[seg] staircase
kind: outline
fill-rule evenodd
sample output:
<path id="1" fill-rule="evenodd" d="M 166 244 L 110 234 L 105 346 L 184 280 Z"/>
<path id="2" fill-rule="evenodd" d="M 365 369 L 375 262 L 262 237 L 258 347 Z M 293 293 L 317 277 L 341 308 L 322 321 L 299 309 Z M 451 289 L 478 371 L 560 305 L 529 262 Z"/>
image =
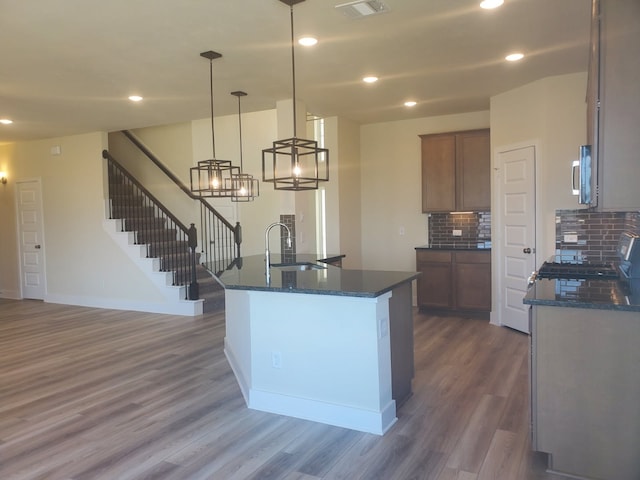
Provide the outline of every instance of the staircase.
<path id="1" fill-rule="evenodd" d="M 196 252 L 195 259 L 192 259 L 188 237 L 185 233 L 185 226 L 165 212 L 154 202 L 150 201 L 132 179 L 126 177 L 116 168 L 109 167 L 108 172 L 110 211 L 110 219 L 119 220 L 118 224 L 122 232 L 131 232 L 134 245 L 142 247 L 142 255 L 149 259 L 156 259 L 151 263 L 153 269 L 167 274 L 169 285 L 184 287 L 184 298 L 188 299 L 189 286 L 193 282 L 192 271 L 195 266 L 195 279 L 198 285 L 198 298 L 204 300 L 202 307 L 203 313 L 211 313 L 224 310 L 224 289 L 199 263 L 200 254 Z"/>

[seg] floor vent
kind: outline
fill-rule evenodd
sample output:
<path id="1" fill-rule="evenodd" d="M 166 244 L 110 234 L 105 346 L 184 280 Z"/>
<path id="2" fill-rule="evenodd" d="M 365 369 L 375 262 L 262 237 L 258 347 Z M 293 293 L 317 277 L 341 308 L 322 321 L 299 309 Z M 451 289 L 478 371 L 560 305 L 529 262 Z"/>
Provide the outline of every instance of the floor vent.
<path id="1" fill-rule="evenodd" d="M 358 0 L 342 4 L 336 5 L 335 8 L 349 18 L 354 19 L 389 12 L 389 7 L 380 1 L 378 0 Z"/>

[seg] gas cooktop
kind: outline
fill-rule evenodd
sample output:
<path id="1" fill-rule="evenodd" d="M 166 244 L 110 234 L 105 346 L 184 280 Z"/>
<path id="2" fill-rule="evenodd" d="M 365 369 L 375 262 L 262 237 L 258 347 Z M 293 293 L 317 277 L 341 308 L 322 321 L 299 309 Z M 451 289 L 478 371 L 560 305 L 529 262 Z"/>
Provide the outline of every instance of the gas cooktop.
<path id="1" fill-rule="evenodd" d="M 559 279 L 617 279 L 619 275 L 616 269 L 612 264 L 606 263 L 571 263 L 555 262 L 545 261 L 536 274 L 536 278 Z"/>

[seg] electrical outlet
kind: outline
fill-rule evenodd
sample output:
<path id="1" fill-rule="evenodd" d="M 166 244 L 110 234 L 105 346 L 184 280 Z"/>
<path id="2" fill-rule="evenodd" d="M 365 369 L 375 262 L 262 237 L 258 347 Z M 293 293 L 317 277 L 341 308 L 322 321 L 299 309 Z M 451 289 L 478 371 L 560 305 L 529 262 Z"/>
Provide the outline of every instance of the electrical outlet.
<path id="1" fill-rule="evenodd" d="M 458 229 L 455 229 L 452 231 L 452 235 L 455 236 L 462 236 L 462 230 Z"/>
<path id="2" fill-rule="evenodd" d="M 272 351 L 272 367 L 278 369 L 282 368 L 282 356 L 281 352 L 274 351 L 273 353 Z"/>
<path id="3" fill-rule="evenodd" d="M 564 243 L 577 243 L 578 241 L 578 235 L 576 234 L 565 234 L 564 237 Z"/>

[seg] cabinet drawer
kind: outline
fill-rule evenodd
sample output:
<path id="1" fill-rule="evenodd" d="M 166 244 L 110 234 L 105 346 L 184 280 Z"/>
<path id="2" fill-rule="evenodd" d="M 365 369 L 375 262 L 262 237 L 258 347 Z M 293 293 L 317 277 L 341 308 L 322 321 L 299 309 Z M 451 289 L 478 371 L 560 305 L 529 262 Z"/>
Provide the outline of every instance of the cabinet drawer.
<path id="1" fill-rule="evenodd" d="M 418 262 L 439 263 L 450 263 L 452 260 L 452 252 L 448 251 L 417 250 L 416 253 Z"/>
<path id="2" fill-rule="evenodd" d="M 455 263 L 474 263 L 491 264 L 491 257 L 490 252 L 473 252 L 468 251 L 464 252 L 455 252 Z"/>

